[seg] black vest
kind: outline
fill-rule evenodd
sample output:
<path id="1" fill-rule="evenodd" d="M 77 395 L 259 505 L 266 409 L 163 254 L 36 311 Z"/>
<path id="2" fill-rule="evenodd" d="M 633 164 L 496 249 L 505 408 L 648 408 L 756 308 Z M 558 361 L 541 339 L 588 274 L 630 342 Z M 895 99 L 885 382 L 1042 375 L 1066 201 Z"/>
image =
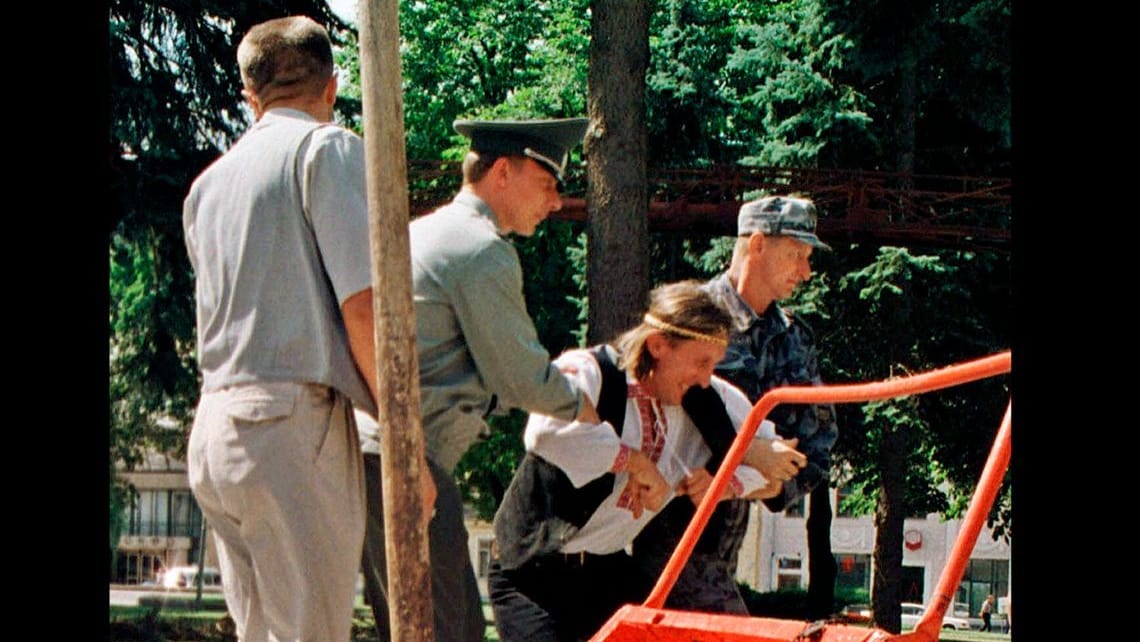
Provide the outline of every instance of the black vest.
<path id="1" fill-rule="evenodd" d="M 586 523 L 597 508 L 613 491 L 615 475 L 608 472 L 576 489 L 563 471 L 534 453 L 527 452 L 521 461 L 494 517 L 494 529 L 500 564 L 506 569 L 518 568 L 533 557 L 555 552 Z M 694 422 L 712 453 L 706 469 L 715 474 L 736 434 L 721 397 L 711 388 L 692 387 L 684 397 L 681 406 Z M 612 361 L 603 345 L 589 349 L 601 369 L 602 381 L 597 408 L 600 419 L 609 422 L 620 437 L 623 428 L 627 397 L 626 375 Z M 666 509 L 677 503 L 687 506 L 690 516 L 694 510 L 690 501 L 668 503 Z"/>

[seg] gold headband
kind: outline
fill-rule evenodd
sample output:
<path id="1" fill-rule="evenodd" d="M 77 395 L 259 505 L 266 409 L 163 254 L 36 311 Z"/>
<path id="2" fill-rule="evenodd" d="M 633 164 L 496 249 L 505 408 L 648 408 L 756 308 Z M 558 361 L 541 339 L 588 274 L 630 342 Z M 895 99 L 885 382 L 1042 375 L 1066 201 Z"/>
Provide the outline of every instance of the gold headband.
<path id="1" fill-rule="evenodd" d="M 644 323 L 659 330 L 668 332 L 688 338 L 696 340 L 703 341 L 723 346 L 727 346 L 727 340 L 723 338 L 676 326 L 661 320 L 652 315 L 647 313 L 643 318 Z"/>

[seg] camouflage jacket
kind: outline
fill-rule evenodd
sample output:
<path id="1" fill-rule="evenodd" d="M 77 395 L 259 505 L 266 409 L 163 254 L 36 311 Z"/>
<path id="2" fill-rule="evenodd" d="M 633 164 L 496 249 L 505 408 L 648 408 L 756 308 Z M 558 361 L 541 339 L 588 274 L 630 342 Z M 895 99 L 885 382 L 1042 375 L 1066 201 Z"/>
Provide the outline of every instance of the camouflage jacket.
<path id="1" fill-rule="evenodd" d="M 741 299 L 725 273 L 705 284 L 706 289 L 733 317 L 733 328 L 725 357 L 716 367 L 716 373 L 736 385 L 755 403 L 764 392 L 779 386 L 810 383 L 816 385 L 822 384 L 819 374 L 813 333 L 806 323 L 773 303 L 760 317 Z M 764 502 L 772 511 L 782 511 L 810 492 L 817 485 L 828 478 L 831 449 L 838 436 L 833 405 L 781 404 L 774 408 L 768 416 L 774 423 L 779 434 L 785 438 L 799 438 L 797 449 L 805 454 L 809 463 L 794 479 L 785 482 L 782 495 Z"/>

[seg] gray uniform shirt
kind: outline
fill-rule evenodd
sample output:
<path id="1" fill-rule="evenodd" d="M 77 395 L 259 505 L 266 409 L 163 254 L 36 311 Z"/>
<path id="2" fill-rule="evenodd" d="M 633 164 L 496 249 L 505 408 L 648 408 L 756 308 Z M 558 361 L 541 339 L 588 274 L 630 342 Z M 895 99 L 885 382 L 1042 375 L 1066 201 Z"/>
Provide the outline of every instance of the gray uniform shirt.
<path id="1" fill-rule="evenodd" d="M 513 245 L 499 235 L 495 214 L 485 202 L 469 192 L 460 192 L 451 203 L 411 223 L 409 234 L 416 319 L 422 417 L 426 453 L 449 472 L 479 437 L 490 431 L 483 419 L 491 412 L 520 408 L 569 421 L 579 413 L 582 394 L 551 363 L 549 353 L 541 344 L 524 302 L 521 265 Z M 379 452 L 376 432 L 362 436 L 364 452 Z"/>
<path id="2" fill-rule="evenodd" d="M 292 381 L 322 383 L 343 392 L 359 407 L 375 413 L 375 405 L 350 353 L 339 304 L 371 284 L 363 140 L 337 124 L 321 124 L 302 111 L 272 108 L 227 152 L 208 167 L 194 182 L 184 202 L 183 223 L 186 244 L 195 274 L 198 357 L 205 391 L 256 381 Z"/>

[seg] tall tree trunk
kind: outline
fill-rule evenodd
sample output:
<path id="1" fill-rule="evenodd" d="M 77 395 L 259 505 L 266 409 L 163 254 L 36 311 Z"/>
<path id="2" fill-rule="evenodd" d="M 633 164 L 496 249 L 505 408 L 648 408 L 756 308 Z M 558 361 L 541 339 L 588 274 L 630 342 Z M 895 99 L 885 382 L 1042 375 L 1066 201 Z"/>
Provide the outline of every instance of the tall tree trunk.
<path id="1" fill-rule="evenodd" d="M 902 567 L 906 480 L 905 464 L 909 439 L 909 434 L 905 427 L 892 425 L 884 428 L 879 455 L 880 484 L 875 513 L 874 575 L 872 593 L 872 609 L 875 626 L 897 634 L 901 628 Z"/>
<path id="2" fill-rule="evenodd" d="M 885 427 L 879 455 L 880 492 L 875 511 L 876 533 L 872 595 L 872 609 L 875 626 L 897 634 L 901 629 L 903 535 L 905 514 L 906 460 L 908 453 L 909 431 L 896 425 Z M 895 171 L 902 175 L 892 186 L 903 191 L 913 187 L 913 175 L 915 168 L 917 107 L 917 52 L 912 38 L 907 40 L 900 54 L 898 73 L 898 90 L 895 97 L 894 112 L 897 121 L 895 142 L 896 158 Z M 908 198 L 904 197 L 899 207 L 904 210 L 909 207 Z M 908 29 L 917 30 L 917 26 L 909 25 Z"/>
<path id="3" fill-rule="evenodd" d="M 588 160 L 587 223 L 588 261 L 587 265 L 588 323 L 587 342 L 591 344 L 608 341 L 638 322 L 645 306 L 649 286 L 648 191 L 646 175 L 647 143 L 645 108 L 645 78 L 649 54 L 648 37 L 650 6 L 645 0 L 594 0 L 591 4 L 592 15 L 588 78 L 588 113 L 591 123 L 583 147 Z"/>
<path id="4" fill-rule="evenodd" d="M 917 71 L 916 59 L 917 53 L 913 51 L 913 47 L 908 47 L 900 59 L 898 95 L 895 107 L 897 118 L 896 140 L 897 150 L 895 171 L 906 174 L 913 174 L 915 170 L 917 106 Z"/>
<path id="5" fill-rule="evenodd" d="M 830 501 L 831 490 L 826 480 L 819 483 L 811 492 L 806 522 L 808 557 L 807 617 L 811 620 L 823 619 L 834 613 L 835 583 L 838 568 L 831 548 L 830 531 L 832 516 Z"/>
<path id="6" fill-rule="evenodd" d="M 359 21 L 360 62 L 370 239 L 376 364 L 383 364 L 373 376 L 377 398 L 378 421 L 384 426 L 404 428 L 383 431 L 380 452 L 389 616 L 391 639 L 395 642 L 424 642 L 435 639 L 428 531 L 421 526 L 422 489 L 420 482 L 426 463 L 422 425 L 408 226 L 409 222 L 401 63 L 398 45 L 400 40 L 398 0 L 373 0 L 360 5 Z"/>

